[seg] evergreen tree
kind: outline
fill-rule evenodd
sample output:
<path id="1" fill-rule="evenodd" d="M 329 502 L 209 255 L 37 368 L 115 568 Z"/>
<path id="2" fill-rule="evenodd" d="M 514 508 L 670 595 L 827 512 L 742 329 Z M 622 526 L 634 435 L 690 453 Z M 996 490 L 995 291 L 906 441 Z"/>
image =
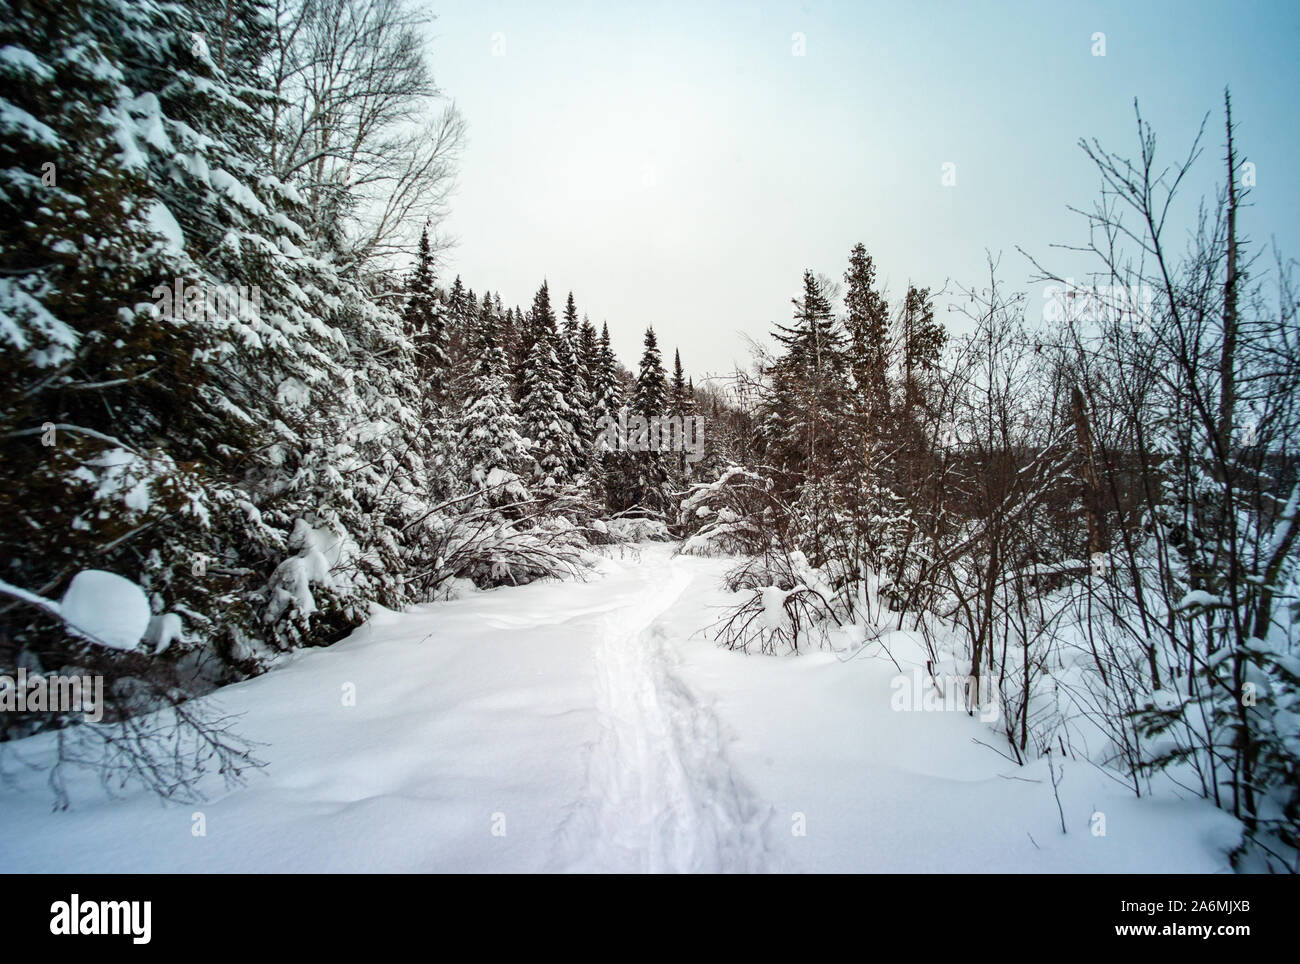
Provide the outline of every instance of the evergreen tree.
<path id="1" fill-rule="evenodd" d="M 493 505 L 528 497 L 527 491 L 519 480 L 520 474 L 531 461 L 527 452 L 527 443 L 521 435 L 505 375 L 506 359 L 497 339 L 493 304 L 486 294 L 478 319 L 475 343 L 477 356 L 470 391 L 458 423 L 458 437 L 463 459 L 469 471 L 471 486 L 485 492 L 485 498 Z"/>
<path id="2" fill-rule="evenodd" d="M 945 346 L 947 336 L 942 324 L 935 319 L 934 308 L 928 288 L 919 288 L 909 285 L 905 300 L 902 321 L 902 341 L 905 414 L 909 416 L 919 406 L 924 404 L 926 374 L 936 367 Z"/>
<path id="3" fill-rule="evenodd" d="M 578 340 L 578 344 L 580 363 L 587 380 L 587 386 L 592 395 L 593 403 L 596 395 L 598 370 L 600 363 L 600 339 L 595 327 L 584 314 Z"/>
<path id="4" fill-rule="evenodd" d="M 674 370 L 670 387 L 669 402 L 669 410 L 672 415 L 685 416 L 693 412 L 693 386 L 689 385 L 685 376 L 680 357 L 680 350 L 675 350 L 674 361 Z"/>
<path id="5" fill-rule="evenodd" d="M 468 293 L 458 274 L 447 292 L 445 302 L 448 319 L 449 330 L 459 329 L 464 326 L 467 318 L 473 310 Z"/>
<path id="6" fill-rule="evenodd" d="M 617 420 L 620 407 L 623 403 L 621 380 L 619 376 L 618 365 L 612 350 L 607 322 L 603 324 L 596 352 L 596 364 L 593 377 L 593 410 L 598 421 L 602 418 Z"/>
<path id="7" fill-rule="evenodd" d="M 437 296 L 427 226 L 421 232 L 415 267 L 408 282 L 408 295 L 402 321 L 407 335 L 414 345 L 427 393 L 439 405 L 444 399 L 446 376 L 450 366 L 447 344 L 447 324 L 444 308 Z"/>
<path id="8" fill-rule="evenodd" d="M 627 483 L 626 474 L 627 460 L 624 453 L 614 448 L 602 448 L 608 437 L 608 428 L 618 424 L 620 407 L 623 403 L 621 381 L 616 360 L 611 347 L 608 325 L 604 323 L 593 353 L 594 363 L 592 370 L 592 404 L 593 424 L 598 442 L 592 450 L 601 454 L 592 466 L 597 493 L 611 509 L 624 509 L 623 498 Z"/>
<path id="9" fill-rule="evenodd" d="M 887 377 L 890 361 L 888 303 L 875 287 L 875 265 L 864 245 L 858 242 L 852 249 L 848 268 L 844 277 L 847 287 L 845 298 L 846 326 L 849 337 L 848 355 L 854 380 L 855 396 L 862 412 L 878 420 L 887 411 L 889 399 Z"/>
<path id="10" fill-rule="evenodd" d="M 687 424 L 686 419 L 690 417 L 694 410 L 693 386 L 689 385 L 685 376 L 680 357 L 680 350 L 675 350 L 674 359 L 674 368 L 669 390 L 668 410 L 671 415 L 681 420 L 682 429 L 684 434 Z M 686 458 L 685 449 L 672 455 L 669 460 L 675 469 L 674 481 L 679 486 L 683 485 L 690 476 L 690 464 Z"/>
<path id="11" fill-rule="evenodd" d="M 647 438 L 630 438 L 629 478 L 628 495 L 631 506 L 640 506 L 657 513 L 665 513 L 669 503 L 668 474 L 665 456 L 659 450 L 660 436 L 651 427 Z M 648 426 L 653 426 L 652 418 L 656 420 L 668 412 L 668 385 L 653 327 L 648 327 L 643 342 L 643 351 L 633 394 L 630 414 L 644 418 Z"/>
<path id="12" fill-rule="evenodd" d="M 564 313 L 564 328 L 559 340 L 559 357 L 562 373 L 562 389 L 571 413 L 571 422 L 575 437 L 575 463 L 572 470 L 576 473 L 587 472 L 591 466 L 594 442 L 594 421 L 592 414 L 591 376 L 583 360 L 580 331 L 573 294 L 569 292 Z"/>
<path id="13" fill-rule="evenodd" d="M 534 320 L 531 314 L 525 314 L 517 305 L 513 310 L 513 325 L 516 335 L 513 339 L 509 356 L 512 391 L 517 402 L 522 402 L 525 394 L 525 385 L 527 368 L 536 340 L 536 332 L 534 326 Z"/>
<path id="14" fill-rule="evenodd" d="M 794 300 L 794 325 L 778 325 L 774 337 L 784 350 L 769 369 L 770 391 L 760 410 L 764 446 L 775 466 L 785 474 L 785 485 L 792 487 L 807 478 L 823 477 L 833 465 L 840 418 L 848 398 L 847 364 L 843 338 L 821 286 L 810 270 L 805 272 L 803 298 Z"/>
<path id="15" fill-rule="evenodd" d="M 151 552 L 200 554 L 216 542 L 202 524 L 215 510 L 202 464 L 187 470 L 181 458 L 237 450 L 255 436 L 242 418 L 205 404 L 210 353 L 217 343 L 203 323 L 155 309 L 154 286 L 194 285 L 199 276 L 170 213 L 159 203 L 126 112 L 136 95 L 124 82 L 118 38 L 124 18 L 107 3 L 80 0 L 63 6 L 7 5 L 0 21 L 0 125 L 0 441 L 0 539 L 9 583 L 49 592 L 81 568 L 106 568 L 137 581 Z M 42 658 L 45 668 L 56 671 L 68 649 L 66 634 L 48 620 L 10 606 L 0 619 L 0 637 Z M 169 603 L 184 595 L 202 614 L 219 609 L 200 582 L 179 565 Z M 127 482 L 134 499 L 96 499 Z M 143 25 L 156 32 L 162 24 L 148 19 Z"/>
<path id="16" fill-rule="evenodd" d="M 5 71 L 23 86 L 6 85 L 6 119 L 32 118 L 3 149 L 27 169 L 3 203 L 21 208 L 42 193 L 37 219 L 5 231 L 39 228 L 52 246 L 53 259 L 32 259 L 32 239 L 5 237 L 5 258 L 24 253 L 0 286 L 5 316 L 36 333 L 8 332 L 5 364 L 23 385 L 23 402 L 5 417 L 70 426 L 41 470 L 57 473 L 64 455 L 82 463 L 56 503 L 65 521 L 37 569 L 12 575 L 36 586 L 55 587 L 80 567 L 110 568 L 146 586 L 156 610 L 184 612 L 186 642 L 172 652 L 207 648 L 221 659 L 191 661 L 224 672 L 250 672 L 262 651 L 335 634 L 369 611 L 357 586 L 331 580 L 315 588 L 312 605 L 285 602 L 284 565 L 300 551 L 300 524 L 334 526 L 358 501 L 336 466 L 365 402 L 345 379 L 358 345 L 347 326 L 371 324 L 372 312 L 352 313 L 364 299 L 321 253 L 333 240 L 308 238 L 298 191 L 266 173 L 266 90 L 259 86 L 270 29 L 256 2 L 228 0 L 221 14 L 245 25 L 214 58 L 204 38 L 223 36 L 208 7 L 81 0 L 55 16 L 26 6 L 6 23 Z M 131 497 L 120 512 L 91 499 L 106 484 Z M 59 240 L 60 217 L 80 221 L 73 236 Z M 54 161 L 49 184 L 33 179 L 45 159 Z M 81 287 L 94 271 L 92 304 Z M 5 465 L 24 465 L 17 452 L 6 454 Z"/>
<path id="17" fill-rule="evenodd" d="M 531 347 L 524 366 L 523 398 L 520 404 L 520 414 L 524 433 L 531 441 L 538 479 L 562 484 L 571 480 L 577 461 L 577 444 L 570 411 L 563 393 L 563 373 L 557 351 L 560 339 L 553 310 L 550 304 L 548 286 L 544 281 L 535 297 L 529 320 Z"/>

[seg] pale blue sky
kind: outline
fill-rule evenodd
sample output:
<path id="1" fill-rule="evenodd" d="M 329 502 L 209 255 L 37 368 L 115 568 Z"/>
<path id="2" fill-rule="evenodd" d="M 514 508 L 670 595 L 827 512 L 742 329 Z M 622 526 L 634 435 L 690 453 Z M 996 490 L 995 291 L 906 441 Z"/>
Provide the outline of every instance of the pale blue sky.
<path id="1" fill-rule="evenodd" d="M 469 121 L 469 140 L 447 230 L 459 240 L 441 273 L 500 291 L 506 303 L 526 305 L 544 275 L 559 299 L 569 290 L 595 323 L 608 319 L 620 358 L 635 363 L 643 327 L 652 321 L 669 353 L 678 344 L 692 373 L 723 370 L 747 356 L 741 332 L 760 336 L 774 320 L 786 321 L 805 266 L 839 278 L 853 242 L 864 241 L 896 299 L 908 284 L 980 283 L 986 248 L 1003 254 L 1003 279 L 1023 286 L 1031 271 L 1015 244 L 1049 258 L 1065 275 L 1085 268 L 1048 244 L 1082 239 L 1082 223 L 1065 205 L 1090 206 L 1098 181 L 1076 143 L 1084 135 L 1131 154 L 1136 142 L 1131 102 L 1137 96 L 1168 161 L 1184 153 L 1204 113 L 1212 111 L 1196 195 L 1221 173 L 1223 87 L 1231 83 L 1242 156 L 1256 164 L 1257 184 L 1243 227 L 1256 243 L 1275 239 L 1291 257 L 1300 256 L 1300 190 L 1297 186 L 1300 2 L 1018 3 L 687 2 L 428 0 L 436 16 L 432 53 L 436 79 Z M 956 186 L 940 183 L 945 162 L 956 164 Z M 1106 55 L 1094 57 L 1092 35 L 1105 32 Z M 805 56 L 793 55 L 795 33 L 805 37 Z"/>

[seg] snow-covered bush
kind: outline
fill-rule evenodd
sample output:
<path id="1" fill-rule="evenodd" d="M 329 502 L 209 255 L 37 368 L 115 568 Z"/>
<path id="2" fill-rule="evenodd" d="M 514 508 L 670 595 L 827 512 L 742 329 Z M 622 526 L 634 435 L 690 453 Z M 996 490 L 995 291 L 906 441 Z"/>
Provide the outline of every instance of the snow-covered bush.
<path id="1" fill-rule="evenodd" d="M 680 552 L 696 555 L 734 555 L 764 551 L 771 543 L 774 508 L 772 492 L 773 482 L 756 471 L 732 464 L 725 468 L 715 481 L 693 484 L 681 501 L 678 512 L 678 527 L 685 538 Z"/>
<path id="2" fill-rule="evenodd" d="M 672 537 L 666 524 L 661 520 L 657 519 L 633 517 L 616 517 L 604 520 L 605 530 L 615 541 L 631 543 L 654 541 L 671 541 Z"/>

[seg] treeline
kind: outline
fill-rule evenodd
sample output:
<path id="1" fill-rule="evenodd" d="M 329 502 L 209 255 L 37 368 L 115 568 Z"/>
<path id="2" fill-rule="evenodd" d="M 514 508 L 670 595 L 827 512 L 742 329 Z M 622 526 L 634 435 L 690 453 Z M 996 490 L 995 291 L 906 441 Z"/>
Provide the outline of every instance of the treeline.
<path id="1" fill-rule="evenodd" d="M 428 423 L 446 422 L 453 443 L 448 449 L 441 495 L 452 496 L 476 488 L 479 502 L 504 509 L 565 486 L 579 487 L 609 513 L 664 521 L 670 515 L 675 495 L 692 477 L 709 473 L 735 455 L 733 434 L 727 431 L 729 400 L 720 392 L 696 389 L 675 350 L 671 373 L 666 369 L 653 326 L 644 332 L 643 349 L 634 374 L 621 364 L 612 351 L 607 323 L 598 331 L 585 315 L 580 319 L 572 291 L 557 318 L 547 281 L 539 287 L 529 308 L 503 308 L 499 294 L 485 293 L 480 299 L 457 278 L 445 289 L 436 286 L 427 233 L 423 235 L 402 321 L 415 349 Z M 679 441 L 671 447 L 626 431 L 628 420 L 669 417 L 720 422 L 721 430 L 699 438 L 698 450 L 688 454 Z"/>

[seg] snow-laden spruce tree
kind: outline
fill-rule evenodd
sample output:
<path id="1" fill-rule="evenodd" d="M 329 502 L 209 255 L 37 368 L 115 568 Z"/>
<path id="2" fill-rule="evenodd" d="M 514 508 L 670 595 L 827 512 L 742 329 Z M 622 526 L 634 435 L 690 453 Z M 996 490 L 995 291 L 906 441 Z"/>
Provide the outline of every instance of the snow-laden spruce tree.
<path id="1" fill-rule="evenodd" d="M 668 391 L 667 410 L 670 415 L 681 420 L 681 424 L 685 427 L 687 418 L 691 417 L 694 411 L 693 387 L 689 384 L 683 368 L 679 349 L 674 350 L 674 366 Z M 669 461 L 673 486 L 678 489 L 683 489 L 690 476 L 691 465 L 686 458 L 686 451 L 682 451 L 670 454 Z"/>
<path id="2" fill-rule="evenodd" d="M 478 360 L 474 368 L 468 396 L 458 419 L 458 437 L 460 454 L 469 472 L 469 485 L 482 493 L 482 501 L 495 506 L 528 498 L 525 480 L 533 475 L 527 441 L 521 436 L 506 376 L 506 357 L 498 342 L 494 312 L 490 298 L 485 294 L 477 325 L 476 352 Z"/>
<path id="3" fill-rule="evenodd" d="M 264 174 L 258 151 L 265 145 L 264 92 L 255 83 L 266 48 L 266 21 L 253 5 L 231 4 L 245 30 L 215 56 L 204 38 L 214 32 L 197 9 L 103 1 L 82 5 L 66 25 L 33 22 L 19 39 L 13 61 L 65 63 L 96 79 L 94 87 L 78 84 L 70 71 L 44 78 L 62 93 L 30 104 L 41 115 L 73 122 L 46 149 L 52 156 L 49 186 L 57 191 L 63 153 L 64 187 L 79 186 L 86 160 L 96 163 L 87 186 L 111 190 L 116 179 L 129 179 L 131 195 L 122 199 L 125 231 L 150 230 L 151 278 L 120 271 L 107 251 L 95 269 L 142 289 L 116 305 L 100 291 L 97 310 L 139 333 L 127 338 L 88 324 L 83 337 L 65 340 L 67 368 L 32 393 L 72 380 L 94 385 L 73 396 L 65 387 L 52 395 L 40 421 L 67 424 L 65 439 L 82 439 L 80 478 L 102 473 L 96 493 L 108 492 L 105 482 L 132 494 L 125 512 L 98 505 L 79 522 L 76 496 L 60 502 L 68 525 L 91 532 L 126 523 L 129 531 L 105 537 L 130 578 L 139 578 L 154 595 L 154 606 L 183 613 L 187 638 L 238 665 L 265 630 L 258 602 L 265 578 L 286 554 L 296 512 L 279 510 L 305 475 L 285 466 L 316 460 L 309 441 L 322 436 L 321 405 L 308 402 L 312 390 L 330 391 L 346 344 L 341 334 L 313 312 L 313 292 L 333 293 L 332 272 L 302 254 L 303 233 L 292 217 L 297 196 L 292 187 Z M 170 462 L 201 478 L 200 489 L 181 504 L 164 498 Z M 128 349 L 134 371 L 118 372 L 98 345 Z M 74 420 L 83 407 L 104 421 L 98 438 Z M 69 303 L 57 310 L 76 325 L 81 311 Z M 67 574 L 57 568 L 43 578 L 57 582 Z M 146 506 L 158 508 L 158 519 L 142 516 Z"/>
<path id="4" fill-rule="evenodd" d="M 835 465 L 838 425 L 848 397 L 848 375 L 843 333 L 835 318 L 821 282 L 809 271 L 804 272 L 802 297 L 794 300 L 794 322 L 790 325 L 777 325 L 773 335 L 782 351 L 765 372 L 771 387 L 762 405 L 761 430 L 769 462 L 783 474 L 785 487 L 791 491 L 807 479 L 822 479 Z"/>
<path id="5" fill-rule="evenodd" d="M 623 403 L 623 388 L 616 359 L 611 348 L 608 324 L 603 322 L 601 333 L 594 349 L 591 376 L 593 425 L 597 429 L 598 451 L 592 454 L 600 456 L 593 460 L 593 475 L 596 484 L 595 493 L 611 509 L 621 508 L 621 491 L 626 485 L 626 459 L 623 452 L 603 446 L 603 440 L 607 426 L 618 423 L 619 410 Z"/>
<path id="6" fill-rule="evenodd" d="M 257 174 L 262 98 L 255 81 L 265 35 L 255 10 L 231 3 L 247 32 L 223 47 L 220 66 L 205 42 L 209 26 L 199 10 L 154 4 L 88 0 L 60 8 L 8 8 L 4 22 L 5 134 L 2 160 L 5 211 L 2 345 L 5 492 L 14 494 L 19 529 L 5 536 L 7 580 L 56 597 L 82 569 L 104 569 L 148 589 L 153 619 L 135 652 L 119 653 L 18 607 L 4 611 L 5 662 L 49 672 L 73 665 L 105 676 L 110 719 L 164 709 L 122 729 L 78 729 L 66 745 L 116 778 L 135 778 L 163 793 L 185 796 L 206 761 L 232 776 L 249 760 L 219 724 L 207 725 L 185 695 L 241 671 L 269 630 L 263 615 L 268 575 L 289 552 L 290 527 L 263 510 L 281 493 L 268 484 L 277 442 L 298 436 L 279 415 L 293 402 L 276 394 L 289 376 L 288 392 L 334 373 L 341 337 L 310 315 L 306 284 L 316 271 L 298 253 L 292 189 Z"/>
<path id="7" fill-rule="evenodd" d="M 297 187 L 314 169 L 273 154 L 264 66 L 276 35 L 257 4 L 227 3 L 208 21 L 207 9 L 99 1 L 75 6 L 68 17 L 15 19 L 5 68 L 24 81 L 24 102 L 5 115 L 19 126 L 10 167 L 25 192 L 8 195 L 17 208 L 52 212 L 40 235 L 62 250 L 5 278 L 14 326 L 4 358 L 25 401 L 6 410 L 16 444 L 50 440 L 24 457 L 56 487 L 45 501 L 67 520 L 22 580 L 38 588 L 58 585 L 88 554 L 146 585 L 157 608 L 182 615 L 184 652 L 218 653 L 207 678 L 255 670 L 258 650 L 333 637 L 364 616 L 371 599 L 400 601 L 401 569 L 390 564 L 409 530 L 391 511 L 417 515 L 435 492 L 426 467 L 456 446 L 429 442 L 412 350 L 398 318 L 382 304 L 387 279 L 361 257 L 351 237 L 345 185 Z M 4 256 L 26 260 L 47 241 L 13 235 Z M 73 250 L 103 230 L 99 250 Z M 102 196 L 102 229 L 91 227 Z M 279 166 L 290 180 L 266 173 Z"/>
<path id="8" fill-rule="evenodd" d="M 622 381 L 620 377 L 618 365 L 611 346 L 608 324 L 603 323 L 595 355 L 596 361 L 592 371 L 593 410 L 596 420 L 603 418 L 617 419 L 619 409 L 623 403 Z"/>
<path id="9" fill-rule="evenodd" d="M 407 284 L 406 303 L 403 312 L 403 322 L 407 337 L 413 341 L 421 373 L 423 393 L 433 403 L 440 404 L 444 401 L 448 388 L 445 377 L 450 365 L 447 313 L 439 298 L 436 288 L 428 230 L 426 225 L 421 232 L 415 263 Z"/>
<path id="10" fill-rule="evenodd" d="M 891 405 L 888 379 L 892 357 L 892 349 L 887 300 L 876 285 L 876 268 L 873 259 L 861 242 L 851 249 L 848 268 L 845 273 L 845 327 L 848 337 L 846 352 L 853 379 L 856 408 L 876 422 L 882 421 Z"/>
<path id="11" fill-rule="evenodd" d="M 582 335 L 572 291 L 567 296 L 564 314 L 564 322 L 559 341 L 559 358 L 562 375 L 562 391 L 571 412 L 576 446 L 575 475 L 589 475 L 593 455 L 595 427 L 592 415 L 591 374 L 586 365 L 582 344 Z"/>
<path id="12" fill-rule="evenodd" d="M 531 453 L 536 463 L 535 476 L 540 483 L 562 484 L 573 480 L 578 464 L 578 442 L 569 405 L 563 393 L 563 374 L 558 355 L 560 337 L 556 327 L 556 319 L 550 304 L 548 286 L 544 282 L 536 294 L 528 322 L 530 333 L 529 355 L 525 360 L 523 393 L 520 403 L 520 416 L 524 434 L 531 441 Z"/>
<path id="13" fill-rule="evenodd" d="M 137 94 L 124 83 L 118 40 L 125 10 L 96 0 L 62 8 L 8 7 L 0 31 L 0 71 L 5 79 L 0 116 L 0 353 L 0 486 L 7 509 L 0 524 L 6 581 L 40 594 L 58 592 L 78 570 L 93 564 L 139 581 L 146 566 L 165 551 L 183 583 L 194 559 L 209 549 L 206 527 L 213 507 L 198 456 L 218 445 L 239 446 L 246 438 L 243 426 L 225 412 L 208 410 L 199 394 L 208 377 L 204 354 L 212 349 L 212 332 L 179 316 L 166 320 L 155 313 L 154 289 L 160 282 L 193 275 L 173 218 L 154 201 L 150 176 L 133 138 L 138 132 L 129 116 Z M 52 669 L 70 656 L 66 638 L 57 623 L 7 600 L 3 608 L 3 633 L 28 660 Z"/>
<path id="14" fill-rule="evenodd" d="M 427 226 L 421 232 L 415 264 L 407 284 L 406 303 L 403 312 L 403 325 L 406 335 L 414 343 L 416 359 L 415 391 L 420 422 L 418 436 L 409 443 L 422 467 L 423 496 L 436 502 L 444 500 L 459 492 L 463 481 L 463 463 L 456 450 L 454 418 L 457 406 L 451 350 L 450 306 L 441 299 L 436 286 Z M 461 285 L 458 277 L 453 286 L 453 292 Z M 456 297 L 463 298 L 462 287 Z"/>
<path id="15" fill-rule="evenodd" d="M 625 494 L 626 508 L 637 508 L 656 515 L 665 513 L 670 502 L 667 454 L 659 450 L 660 434 L 651 429 L 668 412 L 668 385 L 653 327 L 648 327 L 644 336 L 643 351 L 629 409 L 629 422 L 637 416 L 636 428 L 629 430 L 628 452 L 624 461 L 627 483 Z M 645 419 L 645 428 L 642 432 L 640 419 Z"/>
<path id="16" fill-rule="evenodd" d="M 469 383 L 477 360 L 475 352 L 479 307 L 473 289 L 465 285 L 460 276 L 456 276 L 447 291 L 443 308 L 446 321 L 446 349 L 448 358 L 447 393 L 446 403 L 448 412 L 457 412 L 469 393 Z"/>

